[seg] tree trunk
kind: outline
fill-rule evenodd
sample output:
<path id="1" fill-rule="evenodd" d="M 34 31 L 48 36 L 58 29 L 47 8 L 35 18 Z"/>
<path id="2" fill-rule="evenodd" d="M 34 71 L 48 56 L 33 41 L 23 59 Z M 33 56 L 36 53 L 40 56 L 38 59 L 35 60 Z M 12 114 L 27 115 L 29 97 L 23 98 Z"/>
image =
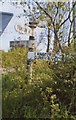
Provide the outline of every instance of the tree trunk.
<path id="1" fill-rule="evenodd" d="M 73 24 L 73 28 L 74 40 L 74 45 L 76 50 L 76 4 L 75 6 L 73 2 L 73 9 L 74 7 L 73 12 L 73 21 L 74 19 Z"/>
<path id="2" fill-rule="evenodd" d="M 70 45 L 70 40 L 71 30 L 72 24 L 71 24 L 68 37 L 68 48 Z"/>
<path id="3" fill-rule="evenodd" d="M 54 36 L 54 44 L 53 51 L 57 52 L 57 46 L 58 48 L 57 41 L 55 35 Z"/>
<path id="4" fill-rule="evenodd" d="M 50 44 L 50 29 L 48 27 L 48 39 L 47 48 L 46 52 L 49 52 Z"/>
<path id="5" fill-rule="evenodd" d="M 56 43 L 58 43 L 58 46 L 62 53 L 64 53 L 63 49 L 61 45 L 57 34 L 56 29 L 54 29 L 54 32 Z"/>

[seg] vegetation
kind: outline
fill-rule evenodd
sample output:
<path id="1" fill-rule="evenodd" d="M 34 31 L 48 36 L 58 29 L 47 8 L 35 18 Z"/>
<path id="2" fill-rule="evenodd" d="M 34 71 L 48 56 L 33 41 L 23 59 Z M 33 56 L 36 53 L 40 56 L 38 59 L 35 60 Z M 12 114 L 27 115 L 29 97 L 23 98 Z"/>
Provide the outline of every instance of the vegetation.
<path id="1" fill-rule="evenodd" d="M 70 119 L 75 120 L 76 118 L 76 112 L 75 114 L 76 108 L 76 102 L 75 104 L 76 98 L 75 94 L 76 88 L 76 62 L 75 55 L 74 57 L 72 53 L 70 56 L 70 48 L 68 48 L 69 50 L 69 52 L 64 61 L 57 61 L 53 62 L 52 58 L 50 61 L 41 61 L 37 60 L 33 61 L 33 66 L 32 77 L 30 80 L 29 76 L 29 72 L 25 69 L 23 68 L 26 68 L 26 63 L 25 61 L 27 60 L 25 56 L 27 55 L 27 51 L 25 48 L 25 50 L 21 48 L 17 48 L 17 49 L 6 52 L 3 52 L 2 56 L 3 58 L 3 67 L 7 68 L 6 69 L 6 73 L 2 75 L 2 85 L 3 89 L 2 96 L 2 108 L 3 118 L 34 118 L 38 119 L 39 118 L 44 118 L 42 119 L 48 118 L 54 120 L 59 120 L 64 119 L 68 120 Z M 12 72 L 11 73 L 10 69 L 11 68 L 14 68 Z M 17 57 L 17 59 L 15 59 L 15 54 Z M 15 69 L 15 66 L 17 66 L 17 69 Z M 10 66 L 10 68 L 9 69 L 9 64 Z M 8 57 L 7 55 L 8 53 Z M 14 63 L 13 61 L 14 59 Z"/>
<path id="2" fill-rule="evenodd" d="M 16 48 L 11 50 L 7 52 L 2 51 L 2 66 L 4 70 L 2 77 L 2 118 L 4 119 L 8 118 L 9 119 L 13 118 L 18 118 L 22 119 L 23 118 L 27 119 L 28 118 L 35 119 L 39 120 L 40 118 L 44 119 L 57 120 L 75 120 L 76 118 L 76 57 L 75 40 L 74 38 L 72 28 L 71 30 L 73 23 L 72 25 L 74 19 L 71 19 L 71 14 L 73 10 L 73 8 L 69 8 L 69 3 L 59 2 L 55 3 L 55 2 L 47 4 L 45 3 L 44 2 L 43 6 L 35 0 L 34 2 L 35 2 L 37 6 L 36 7 L 39 11 L 39 16 L 38 20 L 39 22 L 43 21 L 47 23 L 44 27 L 48 28 L 47 50 L 45 50 L 49 53 L 51 52 L 50 49 L 51 40 L 52 40 L 50 31 L 53 31 L 54 38 L 53 45 L 53 50 L 51 54 L 51 57 L 49 61 L 39 60 L 34 60 L 32 63 L 32 76 L 30 79 L 30 72 L 27 68 L 27 49 L 21 48 Z M 69 22 L 69 32 L 67 35 L 67 39 L 64 40 L 64 31 L 63 27 L 68 20 Z M 42 33 L 41 38 L 44 41 L 43 37 L 44 35 Z M 35 10 L 31 12 L 35 14 Z M 64 19 L 66 14 L 67 13 L 66 19 Z M 22 5 L 26 4 L 26 2 L 23 4 Z M 76 1 L 73 6 L 76 4 Z"/>

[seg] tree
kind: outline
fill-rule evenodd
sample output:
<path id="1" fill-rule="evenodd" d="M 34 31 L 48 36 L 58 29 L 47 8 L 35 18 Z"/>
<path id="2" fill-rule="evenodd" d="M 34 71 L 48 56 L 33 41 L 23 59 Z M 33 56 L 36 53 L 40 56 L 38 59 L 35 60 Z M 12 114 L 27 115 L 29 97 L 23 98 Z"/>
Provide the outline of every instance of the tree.
<path id="1" fill-rule="evenodd" d="M 69 4 L 71 3 L 67 2 L 68 3 L 64 2 L 66 3 L 62 2 L 64 3 L 60 2 L 56 3 L 57 2 L 50 2 L 52 3 L 48 2 L 50 3 L 46 2 L 48 3 L 43 3 L 43 4 L 42 6 L 39 2 L 35 1 L 35 2 L 39 8 L 40 9 L 41 17 L 42 15 L 41 19 L 47 21 L 47 24 L 49 20 L 50 26 L 50 30 L 53 30 L 54 34 L 55 38 L 54 36 L 55 39 L 54 39 L 57 43 L 58 48 L 60 49 L 62 53 L 64 53 L 63 46 L 61 44 L 62 41 L 60 41 L 60 37 L 63 37 L 61 36 L 63 35 L 59 36 L 61 35 L 58 35 L 63 33 L 63 30 L 61 33 L 61 29 L 63 29 L 64 24 L 69 20 L 71 23 L 71 25 L 70 24 L 69 22 L 69 24 L 70 26 L 72 26 L 72 22 L 70 19 L 73 8 L 72 7 L 70 11 L 70 5 Z M 68 41 L 68 47 L 70 45 L 70 41 L 71 27 L 70 28 L 69 30 Z M 65 16 L 66 14 L 66 18 Z"/>

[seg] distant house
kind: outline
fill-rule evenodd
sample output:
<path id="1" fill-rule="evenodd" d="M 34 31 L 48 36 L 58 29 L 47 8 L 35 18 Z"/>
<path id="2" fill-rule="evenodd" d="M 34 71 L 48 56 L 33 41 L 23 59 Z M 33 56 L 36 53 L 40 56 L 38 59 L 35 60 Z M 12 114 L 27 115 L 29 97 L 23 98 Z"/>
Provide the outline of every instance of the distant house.
<path id="1" fill-rule="evenodd" d="M 7 26 L 13 16 L 13 14 L 11 13 L 4 12 L 0 12 L 0 37 Z"/>

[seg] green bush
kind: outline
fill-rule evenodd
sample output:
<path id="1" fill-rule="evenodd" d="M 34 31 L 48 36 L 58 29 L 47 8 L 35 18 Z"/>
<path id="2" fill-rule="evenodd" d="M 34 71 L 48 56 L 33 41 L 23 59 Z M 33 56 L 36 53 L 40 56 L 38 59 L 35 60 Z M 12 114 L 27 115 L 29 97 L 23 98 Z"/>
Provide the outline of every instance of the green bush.
<path id="1" fill-rule="evenodd" d="M 29 74 L 30 74 L 27 70 L 23 69 L 24 70 L 21 69 L 17 71 L 8 72 L 8 70 L 2 77 L 2 85 L 3 89 L 2 96 L 2 108 L 3 118 L 34 118 L 38 119 L 41 118 L 46 119 L 48 118 L 52 120 L 70 120 L 68 119 L 75 120 L 76 118 L 76 102 L 75 104 L 76 98 L 76 94 L 75 96 L 76 88 L 76 61 L 75 57 L 67 56 L 66 60 L 67 59 L 69 59 L 65 62 L 66 61 L 58 61 L 55 63 L 51 61 L 48 62 L 44 61 L 40 61 L 38 60 L 34 61 L 32 68 L 33 68 L 32 74 L 32 78 L 30 80 L 29 78 Z M 23 61 L 22 65 L 26 66 L 26 61 L 24 65 L 24 61 Z M 17 62 L 17 60 L 15 63 L 16 66 Z M 9 66 L 12 68 L 12 65 Z M 19 53 L 15 53 L 18 54 L 19 56 Z M 20 66 L 21 65 L 17 66 L 20 67 Z M 24 58 L 24 53 L 23 56 Z"/>

